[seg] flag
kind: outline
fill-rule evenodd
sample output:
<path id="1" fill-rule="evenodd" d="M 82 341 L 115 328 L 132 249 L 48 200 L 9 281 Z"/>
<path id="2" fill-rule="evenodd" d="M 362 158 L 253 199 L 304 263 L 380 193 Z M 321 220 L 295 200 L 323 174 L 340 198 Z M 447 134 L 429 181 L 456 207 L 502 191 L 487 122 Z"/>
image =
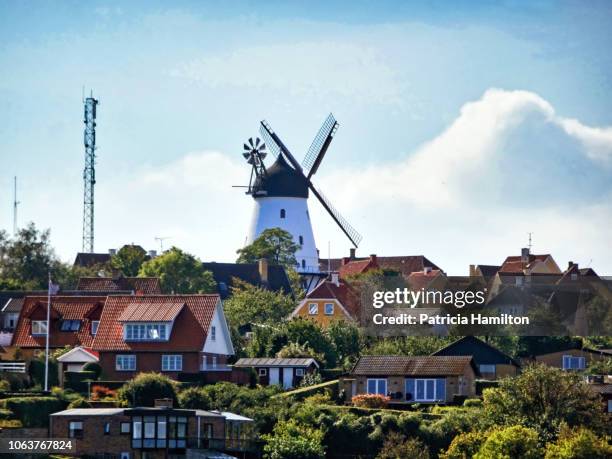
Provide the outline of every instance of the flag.
<path id="1" fill-rule="evenodd" d="M 55 295 L 59 292 L 60 288 L 60 286 L 56 284 L 53 284 L 50 279 L 49 281 L 48 288 L 49 295 Z"/>

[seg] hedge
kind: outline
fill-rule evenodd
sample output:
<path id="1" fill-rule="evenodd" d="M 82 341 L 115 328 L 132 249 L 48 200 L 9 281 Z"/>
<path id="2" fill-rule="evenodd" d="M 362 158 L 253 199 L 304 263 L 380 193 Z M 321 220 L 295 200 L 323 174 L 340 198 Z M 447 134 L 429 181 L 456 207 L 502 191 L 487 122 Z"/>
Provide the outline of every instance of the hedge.
<path id="1" fill-rule="evenodd" d="M 477 395 L 482 395 L 484 389 L 498 387 L 499 383 L 498 381 L 484 380 L 476 380 L 475 383 L 475 390 Z"/>
<path id="2" fill-rule="evenodd" d="M 7 409 L 13 412 L 16 418 L 21 421 L 24 427 L 47 427 L 49 422 L 49 415 L 65 409 L 66 403 L 54 397 L 17 397 L 5 399 L 0 401 L 0 408 Z"/>
<path id="3" fill-rule="evenodd" d="M 44 387 L 45 372 L 45 362 L 42 360 L 31 360 L 28 369 L 28 373 L 32 382 L 36 385 L 41 385 L 39 386 Z M 59 384 L 58 377 L 58 366 L 56 362 L 49 358 L 48 379 L 48 383 L 49 387 L 56 386 Z"/>
<path id="4" fill-rule="evenodd" d="M 87 381 L 93 381 L 97 378 L 95 372 L 91 371 L 81 371 L 77 372 L 71 371 L 65 371 L 64 374 L 64 388 L 73 390 L 80 393 L 88 393 L 88 385 Z"/>

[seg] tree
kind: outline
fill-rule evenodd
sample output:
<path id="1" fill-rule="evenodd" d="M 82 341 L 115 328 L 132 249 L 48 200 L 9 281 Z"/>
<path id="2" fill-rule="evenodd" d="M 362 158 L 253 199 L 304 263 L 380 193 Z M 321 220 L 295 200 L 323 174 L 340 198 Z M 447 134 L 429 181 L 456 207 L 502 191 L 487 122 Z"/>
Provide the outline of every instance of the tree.
<path id="1" fill-rule="evenodd" d="M 358 327 L 354 324 L 348 321 L 338 320 L 331 323 L 325 331 L 336 351 L 338 361 L 341 365 L 348 366 L 352 364 L 359 356 L 363 340 Z"/>
<path id="2" fill-rule="evenodd" d="M 280 265 L 286 268 L 295 268 L 297 262 L 295 254 L 301 245 L 295 243 L 291 234 L 280 228 L 270 228 L 265 230 L 250 244 L 241 249 L 237 250 L 238 258 L 236 263 L 256 263 L 260 259 L 267 259 L 270 264 Z"/>
<path id="3" fill-rule="evenodd" d="M 211 272 L 205 270 L 200 260 L 176 247 L 172 247 L 161 255 L 142 264 L 139 274 L 140 276 L 159 277 L 162 290 L 167 293 L 171 292 L 179 294 L 198 293 L 217 293 L 216 283 Z"/>
<path id="4" fill-rule="evenodd" d="M 585 428 L 579 428 L 574 430 L 566 428 L 562 430 L 556 443 L 551 443 L 547 445 L 545 459 L 604 459 L 612 457 L 612 446 L 609 441 L 609 439 L 597 437 L 594 433 Z"/>
<path id="5" fill-rule="evenodd" d="M 278 324 L 287 317 L 296 306 L 296 301 L 292 296 L 281 291 L 277 292 L 271 291 L 245 282 L 234 277 L 231 297 L 224 302 L 224 307 L 227 319 L 232 327 L 241 327 L 248 324 Z"/>
<path id="6" fill-rule="evenodd" d="M 111 267 L 121 272 L 124 276 L 131 277 L 137 276 L 143 263 L 147 260 L 147 252 L 141 247 L 137 245 L 129 244 L 131 245 L 124 245 L 111 259 Z"/>
<path id="7" fill-rule="evenodd" d="M 261 436 L 266 442 L 264 449 L 265 458 L 274 459 L 317 459 L 325 457 L 325 451 L 322 442 L 324 435 L 321 430 L 312 428 L 298 424 L 295 420 L 279 421 L 274 428 L 273 433 Z"/>
<path id="8" fill-rule="evenodd" d="M 430 459 L 429 449 L 418 439 L 414 438 L 405 439 L 407 438 L 396 432 L 390 432 L 384 442 L 381 450 L 376 457 L 376 459 L 401 459 L 405 458 L 418 459 Z"/>
<path id="9" fill-rule="evenodd" d="M 206 392 L 200 387 L 190 387 L 178 393 L 179 407 L 187 409 L 198 409 L 207 410 L 211 409 L 212 404 L 210 398 Z"/>
<path id="10" fill-rule="evenodd" d="M 118 394 L 118 400 L 131 406 L 154 406 L 155 399 L 168 398 L 172 399 L 175 404 L 177 399 L 175 384 L 171 379 L 164 375 L 157 373 L 139 373 L 136 377 L 130 380 L 119 389 Z"/>
<path id="11" fill-rule="evenodd" d="M 588 425 L 594 429 L 604 429 L 605 423 L 598 395 L 593 392 L 579 374 L 543 365 L 532 365 L 523 370 L 522 374 L 516 377 L 502 379 L 497 388 L 484 389 L 484 404 L 485 414 L 491 422 L 503 425 L 511 425 L 518 424 L 535 429 L 539 433 L 542 443 L 555 439 L 561 425 L 565 423 L 570 426 Z"/>
<path id="12" fill-rule="evenodd" d="M 324 362 L 324 356 L 316 352 L 310 347 L 306 345 L 302 344 L 298 342 L 290 342 L 282 348 L 278 353 L 277 351 L 276 357 L 281 358 L 313 358 L 319 362 Z"/>
<path id="13" fill-rule="evenodd" d="M 485 440 L 487 436 L 484 432 L 475 431 L 473 432 L 464 432 L 454 437 L 447 451 L 440 455 L 441 459 L 459 459 L 472 458 L 479 450 L 482 444 Z"/>
<path id="14" fill-rule="evenodd" d="M 476 459 L 538 459 L 542 457 L 542 452 L 538 444 L 538 434 L 535 430 L 517 425 L 492 431 L 484 442 L 479 451 L 474 457 Z"/>

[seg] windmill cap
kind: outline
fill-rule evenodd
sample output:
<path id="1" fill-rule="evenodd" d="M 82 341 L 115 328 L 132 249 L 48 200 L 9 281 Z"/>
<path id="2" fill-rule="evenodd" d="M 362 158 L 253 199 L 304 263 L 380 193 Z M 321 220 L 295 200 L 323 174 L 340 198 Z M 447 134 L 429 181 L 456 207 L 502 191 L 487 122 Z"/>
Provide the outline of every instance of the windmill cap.
<path id="1" fill-rule="evenodd" d="M 266 192 L 265 197 L 291 197 L 308 198 L 309 194 L 308 184 L 307 180 L 301 172 L 297 171 L 290 166 L 281 153 L 271 167 L 267 168 L 265 177 L 258 177 L 255 182 L 254 188 Z"/>

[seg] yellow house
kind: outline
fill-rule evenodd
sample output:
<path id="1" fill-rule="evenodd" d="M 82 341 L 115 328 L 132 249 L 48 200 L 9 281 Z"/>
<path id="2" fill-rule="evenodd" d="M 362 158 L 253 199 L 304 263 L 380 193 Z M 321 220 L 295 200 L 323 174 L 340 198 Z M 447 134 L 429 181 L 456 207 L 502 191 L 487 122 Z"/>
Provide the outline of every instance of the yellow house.
<path id="1" fill-rule="evenodd" d="M 358 321 L 358 305 L 357 296 L 348 283 L 343 280 L 340 280 L 338 274 L 333 273 L 330 279 L 323 281 L 313 290 L 300 303 L 292 313 L 290 317 L 301 317 L 307 319 L 313 320 L 323 327 L 326 327 L 334 321 L 340 320 L 353 321 Z"/>

